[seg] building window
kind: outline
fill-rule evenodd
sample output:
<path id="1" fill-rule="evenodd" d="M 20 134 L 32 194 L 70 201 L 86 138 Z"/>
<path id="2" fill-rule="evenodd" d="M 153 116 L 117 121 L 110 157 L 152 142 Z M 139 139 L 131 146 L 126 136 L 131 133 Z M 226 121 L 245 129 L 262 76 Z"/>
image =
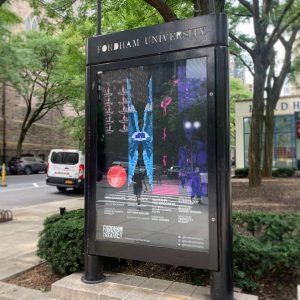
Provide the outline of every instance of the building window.
<path id="1" fill-rule="evenodd" d="M 295 128 L 294 117 L 291 115 L 284 116 L 275 116 L 274 133 L 274 139 L 273 162 L 273 167 L 277 168 L 290 167 L 296 167 L 296 156 L 295 133 Z M 251 118 L 244 118 L 244 166 L 248 168 L 248 152 L 249 146 L 250 132 Z M 264 139 L 264 128 L 263 130 L 262 138 Z M 261 156 L 263 163 L 263 150 Z"/>
<path id="2" fill-rule="evenodd" d="M 29 14 L 25 20 L 25 30 L 38 30 L 39 28 L 39 22 L 38 17 L 33 15 L 33 13 Z"/>
<path id="3" fill-rule="evenodd" d="M 274 154 L 275 166 L 276 168 L 291 167 L 296 167 L 296 157 L 295 132 L 295 128 L 294 119 L 292 115 L 288 115 L 286 116 L 275 116 L 274 143 Z"/>
<path id="4" fill-rule="evenodd" d="M 251 118 L 244 118 L 243 127 L 244 125 L 244 166 L 247 167 L 248 167 L 248 156 L 249 144 L 250 134 Z"/>

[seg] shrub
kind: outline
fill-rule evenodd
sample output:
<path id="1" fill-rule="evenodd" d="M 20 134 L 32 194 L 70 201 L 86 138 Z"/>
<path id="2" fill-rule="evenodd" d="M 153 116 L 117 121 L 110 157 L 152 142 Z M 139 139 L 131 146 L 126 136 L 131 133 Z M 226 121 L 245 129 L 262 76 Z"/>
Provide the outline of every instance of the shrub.
<path id="1" fill-rule="evenodd" d="M 240 178 L 244 178 L 248 177 L 248 175 L 249 169 L 247 168 L 238 168 L 240 169 L 236 169 L 235 172 L 235 177 Z"/>
<path id="2" fill-rule="evenodd" d="M 294 168 L 279 168 L 272 171 L 272 176 L 275 177 L 292 177 L 294 174 L 296 169 Z"/>
<path id="3" fill-rule="evenodd" d="M 60 274 L 65 275 L 84 270 L 83 269 L 84 259 L 84 216 L 83 209 L 75 210 L 74 211 L 66 212 L 63 216 L 55 215 L 46 218 L 44 222 L 44 229 L 40 234 L 40 238 L 38 242 L 38 248 L 37 255 L 46 260 L 53 271 Z"/>
<path id="4" fill-rule="evenodd" d="M 254 290 L 259 286 L 259 282 L 267 278 L 271 278 L 280 274 L 294 270 L 300 269 L 300 250 L 299 246 L 300 236 L 300 214 L 271 213 L 251 212 L 247 213 L 233 212 L 233 222 L 234 234 L 233 238 L 234 276 L 235 284 L 240 287 L 249 290 Z M 44 228 L 40 235 L 40 239 L 38 245 L 38 255 L 46 260 L 53 270 L 58 273 L 64 275 L 74 272 L 82 271 L 84 258 L 84 241 L 83 237 L 84 227 L 84 217 L 83 210 L 81 209 L 65 213 L 63 216 L 55 215 L 47 218 L 44 223 Z M 116 260 L 111 260 L 109 264 L 120 263 Z"/>
<path id="5" fill-rule="evenodd" d="M 299 247 L 300 235 L 300 214 L 270 213 L 251 212 L 249 213 L 236 213 L 233 214 L 234 234 L 233 242 L 234 264 L 234 272 L 236 284 L 241 287 L 252 290 L 258 287 L 257 283 L 263 279 L 270 278 L 279 274 L 300 268 L 300 251 Z"/>

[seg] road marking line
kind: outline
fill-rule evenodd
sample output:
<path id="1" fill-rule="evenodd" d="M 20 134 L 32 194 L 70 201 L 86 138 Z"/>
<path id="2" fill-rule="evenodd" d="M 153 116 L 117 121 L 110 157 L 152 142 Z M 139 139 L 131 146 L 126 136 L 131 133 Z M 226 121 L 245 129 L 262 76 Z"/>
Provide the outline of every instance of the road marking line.
<path id="1" fill-rule="evenodd" d="M 40 186 L 36 183 L 32 183 L 34 187 L 38 187 L 37 188 Z"/>
<path id="2" fill-rule="evenodd" d="M 26 187 L 22 188 L 11 188 L 11 189 L 9 188 L 5 190 L 1 190 L 0 188 L 0 194 L 3 193 L 13 192 L 17 191 L 28 190 L 34 189 L 37 187 Z M 44 186 L 40 186 L 37 188 L 51 188 L 50 186 L 46 185 Z"/>

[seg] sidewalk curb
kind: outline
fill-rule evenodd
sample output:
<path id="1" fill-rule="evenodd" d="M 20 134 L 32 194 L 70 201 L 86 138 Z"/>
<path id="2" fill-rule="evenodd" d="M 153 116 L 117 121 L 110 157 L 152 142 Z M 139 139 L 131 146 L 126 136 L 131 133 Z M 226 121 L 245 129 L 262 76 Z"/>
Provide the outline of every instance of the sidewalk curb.
<path id="1" fill-rule="evenodd" d="M 38 266 L 44 263 L 46 261 L 41 261 L 41 262 L 35 265 L 33 265 L 23 270 L 19 271 L 18 271 L 14 274 L 7 276 L 9 277 L 4 277 L 0 279 L 0 282 L 9 284 L 11 284 L 6 282 L 6 281 L 14 278 L 18 276 L 22 275 L 22 274 L 32 270 L 33 269 Z"/>
<path id="2" fill-rule="evenodd" d="M 49 292 L 44 292 L 37 290 L 32 289 L 19 286 L 12 284 L 11 284 L 0 282 L 0 300 L 17 300 L 21 299 L 40 300 L 48 300 L 52 299 L 51 297 L 51 293 Z"/>

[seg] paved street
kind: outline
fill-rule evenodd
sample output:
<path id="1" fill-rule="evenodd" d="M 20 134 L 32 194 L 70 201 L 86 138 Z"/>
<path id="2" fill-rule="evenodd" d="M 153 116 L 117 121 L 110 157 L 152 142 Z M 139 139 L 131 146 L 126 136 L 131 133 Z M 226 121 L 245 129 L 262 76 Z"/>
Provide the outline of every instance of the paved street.
<path id="1" fill-rule="evenodd" d="M 83 199 L 83 195 L 73 191 L 74 190 L 69 190 L 65 193 L 58 192 L 56 188 L 57 187 L 47 186 L 45 182 L 46 175 L 41 173 L 42 174 L 28 175 L 10 175 L 6 177 L 7 187 L 0 187 L 0 209 L 8 209 L 21 208 L 33 205 L 42 204 L 49 202 L 71 199 L 82 197 Z"/>

